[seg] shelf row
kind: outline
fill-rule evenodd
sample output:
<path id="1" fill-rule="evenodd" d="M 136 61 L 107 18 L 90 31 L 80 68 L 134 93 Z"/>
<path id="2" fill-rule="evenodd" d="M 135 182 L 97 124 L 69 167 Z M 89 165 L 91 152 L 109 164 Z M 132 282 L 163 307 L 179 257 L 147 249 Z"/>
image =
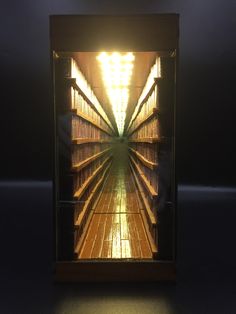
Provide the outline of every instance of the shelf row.
<path id="1" fill-rule="evenodd" d="M 157 57 L 154 63 L 151 68 L 140 96 L 139 98 L 128 127 L 128 133 L 130 133 L 132 126 L 134 122 L 137 118 L 141 111 L 144 111 L 146 116 L 152 106 L 156 107 L 157 91 L 157 83 L 161 76 L 160 67 L 160 58 Z"/>
<path id="2" fill-rule="evenodd" d="M 80 145 L 90 143 L 112 143 L 112 140 L 101 139 L 93 138 L 75 138 L 73 139 L 72 140 L 72 144 Z"/>
<path id="3" fill-rule="evenodd" d="M 149 182 L 144 174 L 138 164 L 135 160 L 130 154 L 129 156 L 130 160 L 138 174 L 139 177 L 141 181 L 143 186 L 144 186 L 146 190 L 149 194 L 152 199 L 153 200 L 157 199 L 158 195 L 154 188 Z"/>
<path id="4" fill-rule="evenodd" d="M 74 88 L 82 97 L 91 108 L 99 115 L 109 128 L 110 130 L 110 132 L 106 130 L 106 132 L 111 133 L 109 134 L 114 134 L 114 132 L 113 128 L 110 123 L 108 119 L 104 118 L 104 117 L 102 114 L 96 107 L 93 103 L 86 95 L 76 82 L 76 78 L 71 78 L 67 77 L 66 79 L 67 83 L 69 86 Z M 92 123 L 95 123 L 95 125 L 98 125 L 94 120 L 87 116 L 82 112 L 79 112 L 78 109 L 76 113 L 79 115 L 82 115 L 85 119 L 89 121 L 93 121 Z M 74 106 L 75 105 L 72 105 L 72 109 Z M 71 110 L 75 110 L 77 109 L 73 109 Z M 100 124 L 99 127 L 101 127 Z"/>
<path id="5" fill-rule="evenodd" d="M 88 122 L 94 126 L 98 129 L 104 132 L 110 136 L 114 135 L 113 134 L 105 129 L 105 128 L 100 125 L 94 120 L 90 117 L 83 113 L 77 109 L 72 109 L 71 111 L 75 116 L 79 117 Z"/>
<path id="6" fill-rule="evenodd" d="M 150 97 L 154 94 L 153 100 L 155 106 L 156 105 L 156 101 L 157 97 L 155 89 L 157 88 L 157 84 L 160 79 L 161 78 L 155 78 L 153 83 L 148 91 L 146 95 L 143 99 L 139 105 L 138 103 L 136 108 L 137 108 L 134 113 L 134 115 L 131 120 L 127 129 L 128 134 L 132 134 L 134 130 L 134 128 L 132 131 L 132 126 L 135 121 L 140 113 L 142 109 L 142 108 L 148 101 Z M 151 108 L 147 108 L 148 110 L 149 112 Z M 142 123 L 146 122 L 145 121 L 145 118 L 144 120 Z M 153 112 L 149 113 L 152 114 Z M 157 109 L 155 108 L 154 108 L 152 109 Z"/>
<path id="7" fill-rule="evenodd" d="M 154 117 L 157 117 L 158 115 L 158 110 L 155 108 L 153 108 L 150 113 L 141 120 L 128 134 L 128 136 L 130 136 L 135 132 L 142 127 L 142 125 L 150 120 Z"/>
<path id="8" fill-rule="evenodd" d="M 87 166 L 94 161 L 99 158 L 106 153 L 112 149 L 110 148 L 108 148 L 94 155 L 87 158 L 76 164 L 72 166 L 72 172 L 77 172 L 81 170 L 85 167 Z"/>
<path id="9" fill-rule="evenodd" d="M 146 198 L 145 194 L 143 190 L 143 182 L 144 181 L 140 182 L 140 178 L 142 181 L 142 175 L 138 172 L 137 171 L 137 167 L 135 171 L 134 165 L 136 168 L 135 163 L 130 163 L 130 167 L 138 190 L 140 197 L 141 195 L 142 202 L 144 206 L 147 213 L 148 219 L 151 224 L 151 225 L 155 226 L 157 223 L 156 217 L 155 216 Z M 137 177 L 137 173 L 138 173 L 138 175 Z"/>
<path id="10" fill-rule="evenodd" d="M 111 159 L 112 155 L 109 155 L 95 171 L 90 175 L 80 187 L 74 194 L 74 198 L 77 200 L 81 198 L 81 197 L 88 187 L 94 180 L 97 176 L 102 170 L 108 161 Z M 101 154 L 100 155 L 101 157 Z"/>
<path id="11" fill-rule="evenodd" d="M 129 149 L 131 152 L 132 153 L 140 160 L 143 164 L 144 165 L 152 170 L 153 170 L 157 169 L 158 165 L 158 163 L 152 162 L 147 159 L 137 151 L 130 147 L 129 148 Z"/>
<path id="12" fill-rule="evenodd" d="M 83 202 L 83 206 L 80 210 L 74 221 L 74 250 L 75 254 L 78 254 L 80 250 L 83 243 L 84 236 L 89 226 L 93 213 L 93 209 L 96 205 L 99 198 L 99 194 L 107 176 L 109 170 L 111 166 L 112 162 L 111 155 L 103 163 L 101 168 L 98 169 L 91 179 L 93 181 L 89 190 L 86 197 L 85 201 Z"/>
<path id="13" fill-rule="evenodd" d="M 85 202 L 85 203 L 82 210 L 78 216 L 78 217 L 75 224 L 75 228 L 80 228 L 81 225 L 86 216 L 89 209 L 90 205 L 92 201 L 96 195 L 99 188 L 102 184 L 103 183 L 108 171 L 110 168 L 112 161 L 109 160 L 111 160 L 111 156 L 109 156 L 90 178 L 90 181 L 94 181 L 101 172 L 102 170 L 102 175 L 93 188 L 89 196 Z M 80 196 L 81 194 L 83 192 L 80 192 Z M 78 193 L 77 195 L 79 194 L 79 190 Z M 75 197 L 78 198 L 76 195 Z M 82 186 L 81 189 L 83 188 Z M 105 166 L 106 164 L 106 168 Z"/>
<path id="14" fill-rule="evenodd" d="M 61 78 L 60 82 L 60 86 L 58 91 L 63 99 L 63 103 L 61 105 L 63 110 L 79 109 L 81 112 L 86 114 L 100 125 L 107 129 L 107 132 L 114 133 L 113 127 L 106 113 L 100 103 L 90 84 L 85 76 L 76 60 L 71 56 L 65 53 L 59 53 L 56 63 L 56 69 L 57 77 Z"/>
<path id="15" fill-rule="evenodd" d="M 104 181 L 112 162 L 112 155 L 111 148 L 112 138 L 115 133 L 112 125 L 103 108 L 100 104 L 90 85 L 74 59 L 70 57 L 63 57 L 60 63 L 63 79 L 61 80 L 62 94 L 64 100 L 61 104 L 61 125 L 64 133 L 70 137 L 70 143 L 71 159 L 67 167 L 66 172 L 72 177 L 71 184 L 74 205 L 74 244 L 76 249 L 79 240 L 86 226 L 89 222 L 90 214 L 100 188 Z M 67 125 L 63 124 L 68 115 Z"/>
<path id="16" fill-rule="evenodd" d="M 149 144 L 158 143 L 160 141 L 159 137 L 141 137 L 139 138 L 129 139 L 128 142 L 131 143 L 151 143 Z"/>

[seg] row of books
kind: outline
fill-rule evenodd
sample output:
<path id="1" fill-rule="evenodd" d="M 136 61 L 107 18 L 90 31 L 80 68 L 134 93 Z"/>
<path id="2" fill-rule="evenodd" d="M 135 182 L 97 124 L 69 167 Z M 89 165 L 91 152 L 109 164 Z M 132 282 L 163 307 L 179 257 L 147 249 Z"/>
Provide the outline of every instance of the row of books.
<path id="1" fill-rule="evenodd" d="M 82 139 L 83 138 L 98 139 L 109 140 L 111 139 L 111 135 L 110 135 L 99 128 L 97 127 L 93 124 L 85 120 L 78 116 L 74 115 L 72 117 L 72 125 L 71 132 L 72 132 L 71 136 L 72 140 L 75 139 L 80 138 Z"/>
<path id="2" fill-rule="evenodd" d="M 81 71 L 78 65 L 75 60 L 71 57 L 67 57 L 63 56 L 65 57 L 60 57 L 60 63 L 62 67 L 62 75 L 66 78 L 75 78 L 76 84 L 82 92 L 90 101 L 96 109 L 98 115 L 100 115 L 106 123 L 108 125 L 112 128 L 112 126 L 106 114 L 98 100 L 92 89 L 90 85 Z M 70 97 L 71 109 L 85 110 L 83 112 L 89 111 L 91 107 L 82 95 L 76 89 L 71 87 L 68 94 Z"/>
<path id="3" fill-rule="evenodd" d="M 107 157 L 107 155 L 105 155 L 91 163 L 87 166 L 83 168 L 77 173 L 74 174 L 74 194 L 81 188 L 88 178 L 92 176 L 97 168 L 102 164 Z"/>
<path id="4" fill-rule="evenodd" d="M 152 162 L 153 163 L 157 163 L 158 159 L 158 144 L 156 143 L 138 143 L 134 142 L 130 143 L 129 144 L 129 145 L 133 150 L 137 152 L 148 161 Z"/>
<path id="5" fill-rule="evenodd" d="M 131 132 L 141 123 L 151 114 L 152 114 L 154 109 L 157 108 L 157 86 L 155 86 L 152 92 L 147 99 L 141 106 L 140 110 L 136 117 L 134 117 L 134 119 L 130 127 L 129 132 L 129 133 Z"/>
<path id="6" fill-rule="evenodd" d="M 78 175 L 74 176 L 74 183 L 75 189 L 74 193 L 79 192 L 77 191 L 84 187 L 86 181 L 93 176 L 94 172 L 95 171 L 103 164 L 105 160 L 109 156 L 105 155 L 107 156 L 104 156 L 100 159 L 96 160 L 92 165 L 85 168 L 78 173 Z M 84 209 L 86 202 L 89 198 L 93 192 L 94 188 L 97 183 L 101 178 L 103 175 L 103 171 L 100 171 L 97 175 L 95 180 L 92 180 L 90 184 L 86 188 L 81 196 L 74 206 L 74 223 L 75 225 L 77 221 L 79 217 L 79 216 Z M 84 212 L 84 219 L 81 221 L 80 228 L 75 228 L 74 233 L 74 248 L 76 248 L 79 240 L 84 231 L 84 228 L 87 222 L 90 212 L 90 210 L 88 210 Z M 94 199 L 90 205 L 91 209 L 92 205 L 96 199 Z"/>
<path id="7" fill-rule="evenodd" d="M 78 201 L 74 207 L 74 225 L 77 221 L 79 216 L 82 211 L 86 201 L 89 197 L 91 194 L 93 187 L 91 184 L 85 192 L 81 198 L 79 202 Z M 85 214 L 85 218 L 83 222 L 82 223 L 81 228 L 76 228 L 74 231 L 74 248 L 76 248 L 77 244 L 80 239 L 81 236 L 89 214 L 89 212 L 88 212 L 86 213 Z M 101 174 L 100 175 L 101 177 Z"/>
<path id="8" fill-rule="evenodd" d="M 71 96 L 71 109 L 79 109 L 77 110 L 87 115 L 97 122 L 98 123 L 100 123 L 101 116 L 97 113 L 88 101 L 80 94 L 78 90 L 77 90 L 73 87 L 68 87 L 70 88 Z"/>
<path id="9" fill-rule="evenodd" d="M 145 138 L 153 138 L 158 139 L 159 137 L 160 132 L 159 129 L 159 121 L 157 116 L 155 115 L 150 119 L 146 121 L 135 130 L 135 132 L 131 133 L 130 137 L 129 135 L 129 140 L 133 140 Z"/>
<path id="10" fill-rule="evenodd" d="M 138 175 L 144 177 L 146 182 L 148 183 L 152 190 L 158 193 L 158 171 L 157 167 L 158 161 L 158 145 L 157 141 L 159 137 L 159 122 L 157 114 L 157 106 L 158 90 L 156 82 L 156 78 L 160 77 L 160 68 L 159 59 L 157 58 L 150 72 L 146 82 L 131 119 L 128 130 L 129 147 L 131 148 L 130 153 L 140 172 Z M 151 208 L 153 205 L 151 192 L 147 188 L 143 190 Z M 140 182 L 142 180 L 140 176 Z"/>
<path id="11" fill-rule="evenodd" d="M 160 59 L 161 58 L 157 57 L 153 65 L 150 70 L 150 72 L 147 78 L 146 82 L 139 98 L 136 106 L 129 124 L 128 128 L 130 128 L 134 121 L 137 116 L 137 115 L 144 103 L 144 101 L 147 96 L 152 88 L 153 84 L 154 84 L 156 79 L 160 77 L 161 77 L 160 66 Z M 155 88 L 154 95 L 156 99 L 157 91 Z"/>
<path id="12" fill-rule="evenodd" d="M 72 145 L 71 164 L 75 171 L 73 171 L 73 193 L 77 202 L 74 208 L 74 219 L 75 223 L 78 218 L 93 190 L 96 183 L 101 178 L 102 172 L 97 172 L 96 178 L 93 177 L 99 167 L 103 165 L 108 156 L 108 153 L 97 155 L 109 148 L 109 144 L 101 141 L 111 141 L 112 137 L 112 126 L 102 107 L 99 103 L 89 84 L 73 58 L 66 58 L 65 63 L 66 73 L 64 73 L 64 77 L 76 79 L 76 86 L 73 80 L 70 81 L 72 85 L 66 84 L 67 91 L 67 108 L 73 112 L 71 119 L 71 137 Z M 75 246 L 83 230 L 83 226 L 86 222 L 89 212 L 86 212 L 81 228 L 75 230 Z"/>
<path id="13" fill-rule="evenodd" d="M 145 176 L 145 177 L 147 181 L 157 194 L 158 192 L 158 169 L 152 170 L 147 167 L 139 160 L 137 156 L 134 156 L 132 153 L 132 157 L 135 161 L 135 162 L 138 166 L 141 172 L 140 174 Z"/>
<path id="14" fill-rule="evenodd" d="M 105 143 L 99 144 L 100 143 L 96 143 L 90 144 L 92 143 L 86 144 L 88 143 L 81 145 L 73 145 L 72 154 L 72 166 L 78 165 L 78 164 L 87 159 L 109 148 L 109 144 Z"/>
<path id="15" fill-rule="evenodd" d="M 90 102 L 85 99 L 82 95 L 80 95 L 78 91 L 72 87 L 68 87 L 71 89 L 72 96 L 71 97 L 71 109 L 75 110 L 75 111 L 78 115 L 82 114 L 83 116 L 88 118 L 90 120 L 96 124 L 100 126 L 109 133 L 112 131 L 110 127 L 98 113 L 90 103 Z"/>
<path id="16" fill-rule="evenodd" d="M 80 227 L 76 227 L 74 233 L 74 245 L 76 246 L 82 233 L 93 204 L 87 202 L 93 194 L 95 187 L 99 187 L 98 182 L 104 176 L 104 171 L 109 165 L 108 158 L 112 152 L 106 150 L 110 145 L 114 131 L 112 126 L 103 108 L 100 104 L 90 85 L 74 59 L 70 57 L 65 53 L 60 53 L 56 64 L 58 76 L 58 84 L 57 93 L 59 106 L 57 107 L 60 112 L 58 116 L 58 132 L 59 136 L 61 153 L 66 157 L 66 162 L 62 161 L 61 165 L 65 167 L 62 172 L 62 177 L 60 180 L 64 181 L 63 175 L 68 176 L 73 179 L 69 181 L 70 186 L 66 187 L 75 202 L 73 206 L 74 216 L 74 224 L 80 216 Z"/>
<path id="17" fill-rule="evenodd" d="M 79 201 L 77 201 L 74 207 L 74 222 L 75 224 L 77 220 L 79 215 L 83 209 L 84 206 L 86 201 L 91 193 L 92 191 L 93 186 L 89 186 L 81 197 Z"/>

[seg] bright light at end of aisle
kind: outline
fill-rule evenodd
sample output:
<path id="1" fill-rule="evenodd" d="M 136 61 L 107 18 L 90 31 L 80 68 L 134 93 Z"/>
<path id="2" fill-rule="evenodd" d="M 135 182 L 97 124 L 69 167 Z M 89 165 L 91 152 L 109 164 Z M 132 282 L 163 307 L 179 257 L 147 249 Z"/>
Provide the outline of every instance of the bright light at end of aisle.
<path id="1" fill-rule="evenodd" d="M 118 129 L 119 135 L 122 136 L 124 129 L 127 105 L 129 100 L 129 87 L 131 78 L 133 70 L 133 63 L 135 58 L 132 52 L 123 53 L 115 52 L 112 53 L 102 52 L 97 56 L 97 59 L 100 63 L 104 85 L 105 86 L 108 97 L 111 104 L 116 121 Z"/>

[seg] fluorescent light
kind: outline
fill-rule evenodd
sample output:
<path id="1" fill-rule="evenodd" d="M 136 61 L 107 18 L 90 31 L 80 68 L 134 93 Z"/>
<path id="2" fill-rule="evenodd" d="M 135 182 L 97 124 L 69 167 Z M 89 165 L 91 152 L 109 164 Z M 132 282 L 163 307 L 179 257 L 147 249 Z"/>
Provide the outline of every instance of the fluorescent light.
<path id="1" fill-rule="evenodd" d="M 135 58 L 132 52 L 125 53 L 113 52 L 114 53 L 101 52 L 97 57 L 97 59 L 100 63 L 102 74 L 103 81 L 114 115 L 119 133 L 119 136 L 123 134 L 124 127 L 126 114 L 127 105 L 129 100 L 129 86 L 132 74 L 133 67 L 133 63 Z"/>

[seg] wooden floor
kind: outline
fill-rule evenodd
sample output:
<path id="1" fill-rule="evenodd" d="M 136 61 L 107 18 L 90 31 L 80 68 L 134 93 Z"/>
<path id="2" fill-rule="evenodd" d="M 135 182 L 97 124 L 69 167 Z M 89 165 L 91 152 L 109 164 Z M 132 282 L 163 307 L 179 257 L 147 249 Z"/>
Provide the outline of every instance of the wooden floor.
<path id="1" fill-rule="evenodd" d="M 129 169 L 127 163 L 127 156 L 124 145 L 122 143 L 117 146 L 117 154 L 115 154 L 115 158 L 98 203 L 96 207 L 83 245 L 79 257 L 81 259 L 112 259 L 133 258 L 140 259 L 152 259 L 152 254 L 148 240 L 146 235 L 141 216 L 135 186 Z"/>

